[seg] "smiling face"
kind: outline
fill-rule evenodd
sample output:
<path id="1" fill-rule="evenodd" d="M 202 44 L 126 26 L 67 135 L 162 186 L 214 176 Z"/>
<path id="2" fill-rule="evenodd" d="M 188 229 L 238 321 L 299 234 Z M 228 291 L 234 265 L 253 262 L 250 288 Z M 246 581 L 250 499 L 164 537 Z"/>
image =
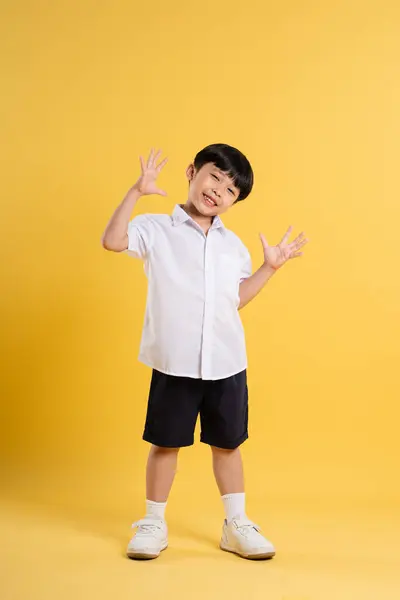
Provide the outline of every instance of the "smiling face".
<path id="1" fill-rule="evenodd" d="M 240 191 L 234 184 L 232 179 L 225 173 L 220 170 L 212 163 L 206 163 L 197 172 L 193 164 L 189 165 L 187 172 L 187 176 L 190 184 L 189 189 L 188 203 L 192 205 L 200 215 L 211 218 L 225 212 L 237 201 Z"/>

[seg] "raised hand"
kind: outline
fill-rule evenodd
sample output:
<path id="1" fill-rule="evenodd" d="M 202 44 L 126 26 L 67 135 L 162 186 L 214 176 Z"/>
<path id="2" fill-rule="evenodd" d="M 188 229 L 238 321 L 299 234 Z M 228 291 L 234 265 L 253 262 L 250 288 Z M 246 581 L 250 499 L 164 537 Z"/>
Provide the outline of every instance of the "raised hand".
<path id="1" fill-rule="evenodd" d="M 288 244 L 289 237 L 292 231 L 292 227 L 289 228 L 283 237 L 280 243 L 276 246 L 269 246 L 268 242 L 263 234 L 260 234 L 261 241 L 263 246 L 264 256 L 264 262 L 270 267 L 276 270 L 282 267 L 290 259 L 301 257 L 304 253 L 298 251 L 309 241 L 304 237 L 304 232 L 300 233 L 296 239 L 292 242 Z"/>
<path id="2" fill-rule="evenodd" d="M 141 170 L 141 175 L 136 183 L 134 187 L 143 195 L 148 195 L 155 194 L 163 196 L 167 196 L 166 192 L 158 187 L 156 181 L 158 176 L 168 159 L 166 158 L 157 165 L 157 162 L 161 155 L 161 149 L 156 154 L 155 149 L 152 148 L 146 164 L 142 156 L 140 156 Z"/>

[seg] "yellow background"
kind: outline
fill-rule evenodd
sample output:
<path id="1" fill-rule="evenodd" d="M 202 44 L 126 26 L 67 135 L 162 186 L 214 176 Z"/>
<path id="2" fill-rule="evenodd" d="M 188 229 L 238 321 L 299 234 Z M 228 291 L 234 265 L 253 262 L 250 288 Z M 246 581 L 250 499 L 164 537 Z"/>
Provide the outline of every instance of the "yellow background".
<path id="1" fill-rule="evenodd" d="M 400 5 L 393 0 L 378 1 L 184 2 L 81 1 L 39 2 L 2 2 L 1 32 L 3 61 L 1 179 L 2 430 L 1 443 L 5 506 L 2 523 L 13 543 L 3 598 L 22 598 L 27 584 L 31 598 L 54 598 L 54 585 L 65 585 L 66 594 L 115 598 L 131 592 L 140 597 L 177 596 L 183 580 L 198 582 L 182 598 L 218 597 L 216 590 L 230 582 L 231 597 L 303 599 L 324 598 L 398 597 L 393 566 L 399 551 L 399 424 L 400 294 L 399 263 Z M 167 511 L 174 542 L 160 560 L 146 565 L 121 560 L 131 521 L 142 516 L 144 505 L 144 470 L 148 447 L 141 441 L 150 371 L 137 362 L 146 291 L 142 265 L 126 256 L 104 252 L 99 242 L 109 217 L 139 174 L 138 156 L 154 144 L 170 158 L 159 183 L 170 195 L 141 200 L 138 212 L 168 212 L 186 199 L 185 168 L 201 147 L 220 140 L 240 148 L 252 162 L 256 182 L 252 196 L 229 212 L 224 221 L 248 244 L 256 268 L 262 259 L 259 231 L 276 244 L 290 223 L 311 238 L 304 257 L 288 264 L 242 314 L 247 332 L 250 398 L 250 439 L 244 446 L 249 514 L 278 546 L 275 562 L 254 566 L 216 550 L 223 512 L 211 471 L 210 451 L 198 443 L 181 454 L 179 471 Z M 15 557 L 24 539 L 35 549 L 30 578 L 20 578 Z M 150 581 L 148 569 L 160 569 Z M 13 518 L 22 525 L 16 536 Z M 68 553 L 60 561 L 54 552 Z"/>

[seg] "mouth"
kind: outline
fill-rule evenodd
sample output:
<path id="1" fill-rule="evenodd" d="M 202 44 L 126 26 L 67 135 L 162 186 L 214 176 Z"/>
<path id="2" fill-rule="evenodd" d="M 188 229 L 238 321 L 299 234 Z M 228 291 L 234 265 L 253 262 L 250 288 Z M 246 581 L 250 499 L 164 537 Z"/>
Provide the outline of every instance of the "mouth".
<path id="1" fill-rule="evenodd" d="M 217 204 L 215 200 L 210 196 L 204 193 L 203 194 L 203 198 L 204 202 L 207 206 L 212 208 L 213 207 L 217 206 Z"/>

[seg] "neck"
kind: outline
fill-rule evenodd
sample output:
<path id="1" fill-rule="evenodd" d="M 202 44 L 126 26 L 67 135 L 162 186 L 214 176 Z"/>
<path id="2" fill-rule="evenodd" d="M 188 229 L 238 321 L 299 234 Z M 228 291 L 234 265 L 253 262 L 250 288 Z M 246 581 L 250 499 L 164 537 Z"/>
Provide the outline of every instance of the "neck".
<path id="1" fill-rule="evenodd" d="M 205 233 L 207 233 L 211 226 L 213 221 L 213 217 L 208 217 L 203 215 L 196 209 L 194 205 L 189 202 L 182 206 L 183 210 L 202 228 Z"/>

